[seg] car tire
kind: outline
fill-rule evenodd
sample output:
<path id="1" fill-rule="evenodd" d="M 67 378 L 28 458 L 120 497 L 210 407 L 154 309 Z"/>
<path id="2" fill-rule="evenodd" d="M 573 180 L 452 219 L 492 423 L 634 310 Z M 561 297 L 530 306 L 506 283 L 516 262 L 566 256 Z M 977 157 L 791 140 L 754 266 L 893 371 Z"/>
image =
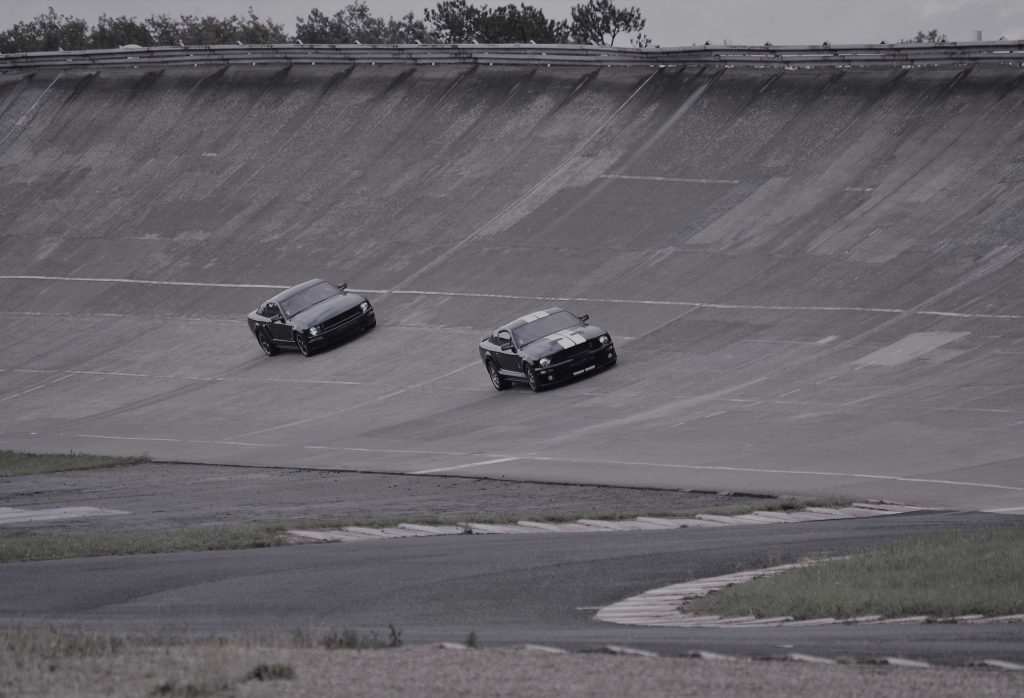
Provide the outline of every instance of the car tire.
<path id="1" fill-rule="evenodd" d="M 302 355 L 306 357 L 312 356 L 313 351 L 307 339 L 300 333 L 294 333 L 294 339 L 296 346 Z"/>
<path id="2" fill-rule="evenodd" d="M 263 353 L 268 356 L 272 356 L 278 352 L 278 345 L 275 345 L 270 339 L 270 337 L 265 331 L 261 330 L 256 333 L 256 340 L 259 344 L 259 348 L 263 350 Z"/>
<path id="3" fill-rule="evenodd" d="M 524 366 L 524 372 L 526 376 L 527 383 L 531 390 L 535 392 L 540 392 L 543 388 L 543 387 L 535 373 L 530 366 Z"/>
<path id="4" fill-rule="evenodd" d="M 377 323 L 375 316 L 365 322 L 364 326 L 364 330 L 368 330 L 374 328 Z"/>
<path id="5" fill-rule="evenodd" d="M 268 357 L 272 357 L 278 353 L 278 349 L 276 345 L 274 345 L 272 341 L 265 331 L 260 330 L 256 335 L 257 340 L 262 350 Z"/>
<path id="6" fill-rule="evenodd" d="M 497 368 L 493 361 L 488 360 L 486 363 L 486 368 L 494 388 L 499 391 L 506 390 L 509 386 L 509 382 L 499 373 Z"/>

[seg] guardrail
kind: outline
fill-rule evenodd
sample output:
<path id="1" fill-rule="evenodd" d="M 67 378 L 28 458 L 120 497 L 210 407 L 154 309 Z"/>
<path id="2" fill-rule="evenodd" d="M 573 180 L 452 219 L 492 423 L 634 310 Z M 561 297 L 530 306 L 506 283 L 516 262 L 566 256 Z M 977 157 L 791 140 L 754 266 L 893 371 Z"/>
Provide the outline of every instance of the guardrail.
<path id="1" fill-rule="evenodd" d="M 889 66 L 915 67 L 956 64 L 1010 64 L 1024 67 L 1024 41 L 994 41 L 926 44 L 786 46 L 702 46 L 667 48 L 630 48 L 553 44 L 481 44 L 427 45 L 293 44 L 125 47 L 117 49 L 0 54 L 0 71 L 84 68 L 125 68 L 227 65 L 366 65 L 391 64 L 438 65 L 452 64 L 550 66 L 706 66 L 809 67 L 822 66 L 845 67 Z"/>

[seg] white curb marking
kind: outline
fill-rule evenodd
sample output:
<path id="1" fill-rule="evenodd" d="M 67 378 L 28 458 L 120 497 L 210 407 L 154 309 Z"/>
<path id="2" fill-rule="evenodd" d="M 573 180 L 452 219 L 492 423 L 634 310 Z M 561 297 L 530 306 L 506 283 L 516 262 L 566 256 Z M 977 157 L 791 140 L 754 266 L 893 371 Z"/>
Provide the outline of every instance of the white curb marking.
<path id="1" fill-rule="evenodd" d="M 301 539 L 324 542 L 357 541 L 407 537 L 413 532 L 417 535 L 496 534 L 613 532 L 665 530 L 675 528 L 741 525 L 758 525 L 776 523 L 796 523 L 806 520 L 812 521 L 869 516 L 879 516 L 928 510 L 924 508 L 872 502 L 855 504 L 842 510 L 795 511 L 771 517 L 760 517 L 748 514 L 730 516 L 697 514 L 696 518 L 674 518 L 638 517 L 634 519 L 612 520 L 581 519 L 571 522 L 552 523 L 548 522 L 520 521 L 513 524 L 495 524 L 468 522 L 451 525 L 400 524 L 396 527 L 348 527 L 332 531 L 288 530 L 288 534 Z M 750 578 L 748 573 L 727 576 L 733 580 Z M 844 512 L 855 508 L 859 513 L 853 515 Z"/>

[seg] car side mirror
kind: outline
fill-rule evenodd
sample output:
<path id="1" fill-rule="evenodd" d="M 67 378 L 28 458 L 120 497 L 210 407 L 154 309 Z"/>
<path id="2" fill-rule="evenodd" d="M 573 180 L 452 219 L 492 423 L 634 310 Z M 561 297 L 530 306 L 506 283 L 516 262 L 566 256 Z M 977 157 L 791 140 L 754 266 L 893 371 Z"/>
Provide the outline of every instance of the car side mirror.
<path id="1" fill-rule="evenodd" d="M 347 283 L 344 282 L 338 285 L 339 290 L 344 291 L 347 289 Z"/>
<path id="2" fill-rule="evenodd" d="M 270 318 L 270 322 L 274 323 L 279 322 L 283 320 L 283 316 L 280 314 L 275 314 Z"/>
<path id="3" fill-rule="evenodd" d="M 505 342 L 501 344 L 499 348 L 503 351 L 508 351 L 512 349 L 512 343 L 510 342 Z"/>
<path id="4" fill-rule="evenodd" d="M 581 323 L 586 323 L 589 319 L 589 314 L 585 314 L 579 317 Z"/>

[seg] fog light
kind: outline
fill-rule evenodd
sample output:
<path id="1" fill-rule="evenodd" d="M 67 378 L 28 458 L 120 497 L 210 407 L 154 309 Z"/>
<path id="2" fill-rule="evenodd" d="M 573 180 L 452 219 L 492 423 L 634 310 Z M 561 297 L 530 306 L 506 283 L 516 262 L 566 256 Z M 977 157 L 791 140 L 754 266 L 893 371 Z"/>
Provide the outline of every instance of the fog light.
<path id="1" fill-rule="evenodd" d="M 549 375 L 548 377 L 548 381 L 552 381 L 554 377 L 553 375 Z"/>

